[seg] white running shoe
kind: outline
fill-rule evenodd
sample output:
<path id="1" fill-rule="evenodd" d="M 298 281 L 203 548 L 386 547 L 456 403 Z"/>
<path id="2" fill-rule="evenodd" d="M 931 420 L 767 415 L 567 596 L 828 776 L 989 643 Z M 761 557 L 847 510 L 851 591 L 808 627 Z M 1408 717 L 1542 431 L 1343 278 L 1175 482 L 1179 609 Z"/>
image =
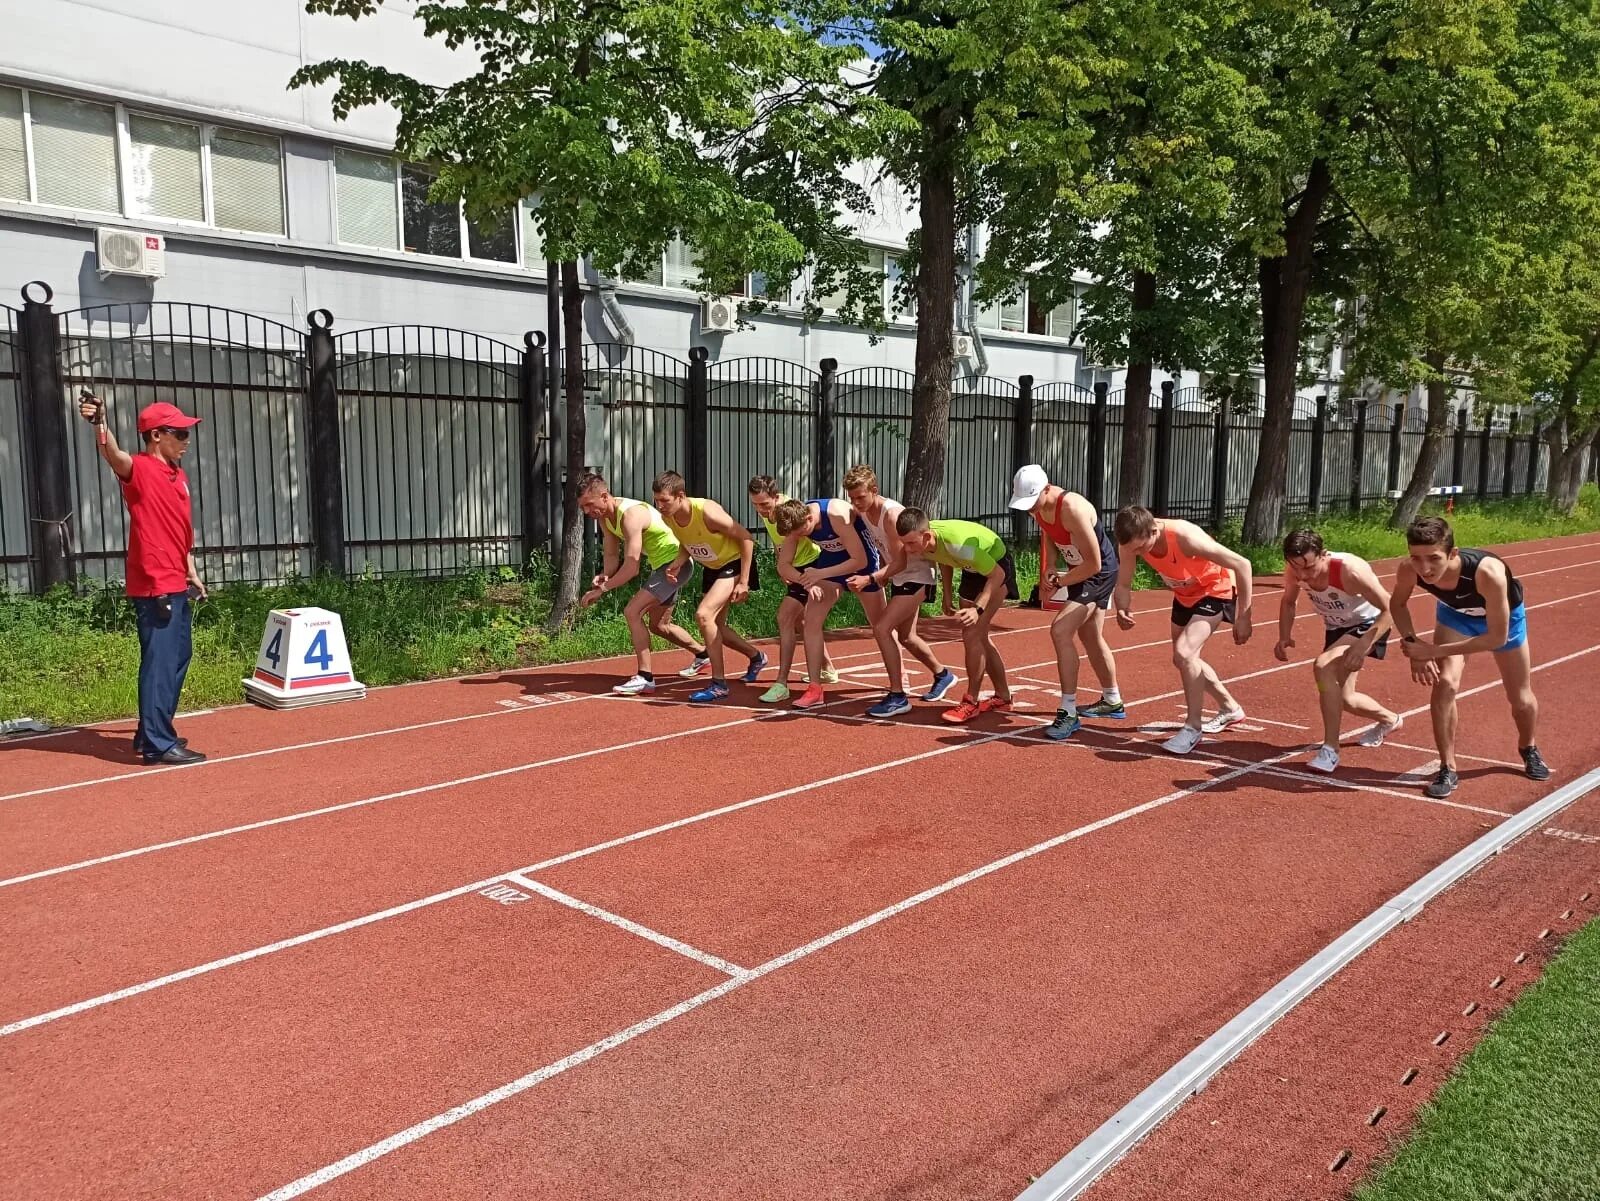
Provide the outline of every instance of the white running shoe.
<path id="1" fill-rule="evenodd" d="M 626 681 L 615 686 L 612 691 L 615 695 L 632 696 L 650 694 L 655 691 L 655 683 L 651 680 L 647 680 L 643 676 L 636 674 Z"/>
<path id="2" fill-rule="evenodd" d="M 1216 734 L 1225 730 L 1230 726 L 1246 718 L 1246 713 L 1241 709 L 1234 709 L 1219 712 L 1202 724 L 1202 731 L 1207 734 Z"/>
<path id="3" fill-rule="evenodd" d="M 1358 737 L 1358 742 L 1361 747 L 1375 748 L 1381 746 L 1387 738 L 1403 726 L 1403 718 L 1398 715 L 1393 723 L 1376 723 Z"/>
<path id="4" fill-rule="evenodd" d="M 679 676 L 683 678 L 695 678 L 709 670 L 710 666 L 709 656 L 696 656 L 690 665 L 679 672 Z"/>
<path id="5" fill-rule="evenodd" d="M 1317 752 L 1307 765 L 1310 769 L 1330 775 L 1338 766 L 1340 760 L 1339 751 L 1325 744 L 1320 746 Z"/>
<path id="6" fill-rule="evenodd" d="M 821 683 L 829 685 L 837 685 L 840 681 L 840 675 L 836 668 L 825 666 L 820 673 Z"/>
<path id="7" fill-rule="evenodd" d="M 1162 743 L 1162 749 L 1177 755 L 1186 755 L 1192 752 L 1202 739 L 1202 731 L 1186 725 L 1179 730 L 1175 735 Z"/>

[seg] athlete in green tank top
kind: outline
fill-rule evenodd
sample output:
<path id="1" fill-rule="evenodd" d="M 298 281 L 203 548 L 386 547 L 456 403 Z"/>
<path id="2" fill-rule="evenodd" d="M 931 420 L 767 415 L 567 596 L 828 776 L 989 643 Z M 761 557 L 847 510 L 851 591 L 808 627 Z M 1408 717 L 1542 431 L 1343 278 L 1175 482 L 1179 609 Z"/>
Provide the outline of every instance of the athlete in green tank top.
<path id="1" fill-rule="evenodd" d="M 636 500 L 613 496 L 601 475 L 587 472 L 578 482 L 578 502 L 582 513 L 599 524 L 604 534 L 604 559 L 602 572 L 594 577 L 591 588 L 579 600 L 586 607 L 641 575 L 641 558 L 650 569 L 624 611 L 637 661 L 637 673 L 612 691 L 622 695 L 651 694 L 655 688 L 650 645 L 652 633 L 694 654 L 696 666 L 705 660 L 705 648 L 671 618 L 681 580 L 668 571 L 679 555 L 680 545 L 657 509 Z M 683 674 L 699 674 L 697 666 Z"/>
<path id="2" fill-rule="evenodd" d="M 779 704 L 790 699 L 788 681 L 803 625 L 806 599 L 803 591 L 790 584 L 786 595 L 780 604 L 777 616 L 780 642 L 780 654 L 777 680 L 760 698 L 764 703 Z M 756 476 L 749 483 L 749 494 L 752 506 L 765 527 L 774 549 L 781 547 L 785 539 L 777 531 L 773 515 L 778 505 L 789 498 L 781 492 L 771 476 Z M 793 556 L 792 564 L 796 569 L 809 565 L 820 556 L 820 549 L 808 539 L 800 539 Z M 825 651 L 822 680 L 833 685 L 839 681 L 838 671 Z"/>

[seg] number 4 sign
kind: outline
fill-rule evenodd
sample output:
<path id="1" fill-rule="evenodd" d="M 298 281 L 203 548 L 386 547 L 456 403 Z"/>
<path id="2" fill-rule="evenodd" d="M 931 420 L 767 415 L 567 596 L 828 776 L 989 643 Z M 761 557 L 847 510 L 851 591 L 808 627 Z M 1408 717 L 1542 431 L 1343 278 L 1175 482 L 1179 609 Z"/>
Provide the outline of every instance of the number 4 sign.
<path id="1" fill-rule="evenodd" d="M 244 682 L 248 698 L 275 708 L 290 708 L 365 695 L 365 687 L 354 679 L 339 614 L 319 608 L 276 610 L 269 613 L 252 677 Z"/>

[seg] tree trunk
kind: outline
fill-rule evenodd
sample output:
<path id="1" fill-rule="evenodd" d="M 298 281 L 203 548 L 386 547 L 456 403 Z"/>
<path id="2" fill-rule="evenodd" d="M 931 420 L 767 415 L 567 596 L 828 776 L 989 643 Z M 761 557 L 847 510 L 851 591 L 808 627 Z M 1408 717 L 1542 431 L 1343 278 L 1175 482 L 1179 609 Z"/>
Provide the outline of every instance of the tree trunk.
<path id="1" fill-rule="evenodd" d="M 1566 443 L 1565 449 L 1559 449 L 1554 439 L 1550 439 L 1551 461 L 1547 483 L 1547 498 L 1563 514 L 1569 516 L 1574 512 L 1585 477 L 1588 457 L 1596 436 L 1596 430 L 1592 429 L 1585 434 Z"/>
<path id="2" fill-rule="evenodd" d="M 1243 525 L 1243 540 L 1251 545 L 1275 542 L 1282 524 L 1300 345 L 1306 303 L 1309 295 L 1313 253 L 1320 215 L 1331 188 L 1331 172 L 1325 159 L 1319 158 L 1312 163 L 1296 209 L 1285 225 L 1285 254 L 1260 260 L 1258 267 L 1263 327 L 1264 414 L 1259 448 Z"/>
<path id="3" fill-rule="evenodd" d="M 940 109 L 926 127 L 927 163 L 919 179 L 920 253 L 917 270 L 917 329 L 910 433 L 902 499 L 906 506 L 921 508 L 931 516 L 938 516 L 944 481 L 949 426 L 954 353 L 953 325 L 956 297 L 956 178 L 947 148 L 956 118 L 949 109 Z"/>
<path id="4" fill-rule="evenodd" d="M 566 475 L 563 495 L 561 556 L 555 597 L 549 619 L 552 631 L 563 624 L 575 606 L 580 593 L 584 546 L 583 529 L 584 517 L 577 503 L 577 484 L 586 467 L 586 426 L 583 383 L 582 300 L 577 261 L 561 263 L 562 364 L 566 436 Z"/>
<path id="5" fill-rule="evenodd" d="M 1450 426 L 1449 384 L 1442 374 L 1447 357 L 1442 350 L 1431 349 L 1424 355 L 1433 376 L 1427 384 L 1428 410 L 1423 443 L 1409 481 L 1390 520 L 1390 527 L 1403 530 L 1415 519 L 1432 486 L 1437 466 L 1444 454 Z"/>
<path id="6" fill-rule="evenodd" d="M 1143 327 L 1144 317 L 1155 308 L 1157 282 L 1154 273 L 1136 271 L 1133 277 L 1129 328 L 1128 332 L 1129 362 L 1126 373 L 1123 410 L 1123 436 L 1118 494 L 1120 506 L 1147 504 L 1149 498 L 1146 491 L 1146 452 L 1150 430 L 1152 362 L 1148 347 L 1149 339 Z"/>
<path id="7" fill-rule="evenodd" d="M 1575 418 L 1579 397 L 1579 379 L 1600 351 L 1600 330 L 1590 336 L 1576 361 L 1571 363 L 1563 385 L 1555 416 L 1544 429 L 1544 439 L 1549 449 L 1549 465 L 1546 494 L 1551 503 L 1567 516 L 1573 514 L 1582 485 L 1588 451 L 1600 429 L 1591 415 L 1583 424 L 1589 428 L 1581 428 Z"/>

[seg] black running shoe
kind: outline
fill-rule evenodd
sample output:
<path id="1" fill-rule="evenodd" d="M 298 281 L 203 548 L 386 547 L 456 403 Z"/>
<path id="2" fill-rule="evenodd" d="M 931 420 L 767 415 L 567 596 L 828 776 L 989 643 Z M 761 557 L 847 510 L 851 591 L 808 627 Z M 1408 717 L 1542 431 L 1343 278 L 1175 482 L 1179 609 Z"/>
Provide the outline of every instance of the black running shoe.
<path id="1" fill-rule="evenodd" d="M 1518 750 L 1525 765 L 1525 773 L 1528 778 L 1537 781 L 1543 781 L 1550 778 L 1551 770 L 1542 758 L 1537 746 L 1529 746 Z"/>
<path id="2" fill-rule="evenodd" d="M 1431 799 L 1443 799 L 1452 794 L 1459 782 L 1458 774 L 1450 768 L 1442 767 L 1438 773 L 1425 789 L 1425 794 Z"/>
<path id="3" fill-rule="evenodd" d="M 1126 713 L 1125 705 L 1122 701 L 1110 702 L 1102 698 L 1080 710 L 1080 714 L 1085 717 L 1124 720 Z"/>

